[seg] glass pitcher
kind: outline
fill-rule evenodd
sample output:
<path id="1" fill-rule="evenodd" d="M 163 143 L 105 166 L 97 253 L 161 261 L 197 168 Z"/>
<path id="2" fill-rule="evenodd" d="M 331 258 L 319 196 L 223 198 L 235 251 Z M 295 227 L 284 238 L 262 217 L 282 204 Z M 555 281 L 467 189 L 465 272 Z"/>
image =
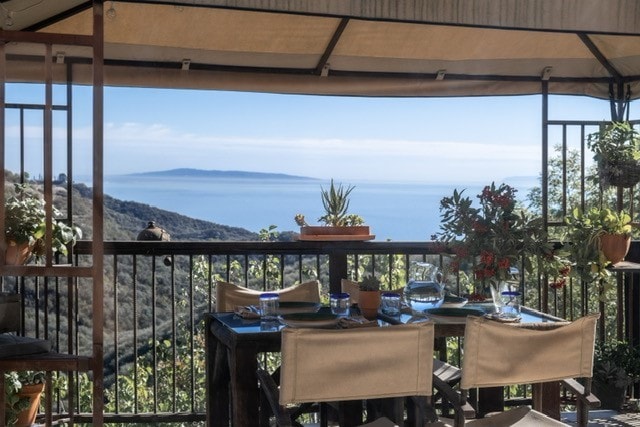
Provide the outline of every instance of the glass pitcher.
<path id="1" fill-rule="evenodd" d="M 413 314 L 420 314 L 429 309 L 439 307 L 443 302 L 445 295 L 445 290 L 442 273 L 435 265 L 425 262 L 416 262 L 411 265 L 409 272 L 409 280 L 404 289 L 403 293 L 405 302 L 411 309 Z"/>

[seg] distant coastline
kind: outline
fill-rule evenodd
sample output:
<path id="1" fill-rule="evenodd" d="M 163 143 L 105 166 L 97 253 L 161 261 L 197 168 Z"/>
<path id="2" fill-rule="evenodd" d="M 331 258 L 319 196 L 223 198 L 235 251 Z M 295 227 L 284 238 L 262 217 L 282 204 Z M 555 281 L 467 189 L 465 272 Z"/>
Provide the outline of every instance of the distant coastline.
<path id="1" fill-rule="evenodd" d="M 168 177 L 195 177 L 218 178 L 242 178 L 251 179 L 306 180 L 320 181 L 319 178 L 292 175 L 280 173 L 269 173 L 253 172 L 233 170 L 207 170 L 188 168 L 178 168 L 169 170 L 145 172 L 126 174 L 126 176 Z"/>

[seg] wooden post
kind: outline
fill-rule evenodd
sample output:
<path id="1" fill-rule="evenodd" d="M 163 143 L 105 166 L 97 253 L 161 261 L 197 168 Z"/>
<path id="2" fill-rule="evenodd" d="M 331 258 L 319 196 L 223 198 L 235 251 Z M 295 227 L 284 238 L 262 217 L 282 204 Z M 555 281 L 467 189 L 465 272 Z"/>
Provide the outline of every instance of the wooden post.
<path id="1" fill-rule="evenodd" d="M 347 261 L 347 257 L 345 253 L 334 253 L 329 256 L 329 278 L 330 292 L 333 293 L 337 292 L 341 292 L 341 281 L 344 277 L 346 280 L 348 270 Z"/>

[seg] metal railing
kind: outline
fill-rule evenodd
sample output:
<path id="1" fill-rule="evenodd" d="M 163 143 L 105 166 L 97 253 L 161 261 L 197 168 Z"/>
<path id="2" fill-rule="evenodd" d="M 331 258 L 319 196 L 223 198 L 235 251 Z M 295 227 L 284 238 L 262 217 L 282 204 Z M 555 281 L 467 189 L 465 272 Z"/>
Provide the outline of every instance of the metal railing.
<path id="1" fill-rule="evenodd" d="M 446 268 L 449 258 L 434 242 L 127 242 L 105 242 L 104 319 L 105 422 L 195 422 L 205 420 L 204 345 L 203 315 L 215 309 L 215 280 L 230 281 L 256 289 L 275 289 L 317 278 L 322 283 L 322 295 L 328 299 L 328 293 L 339 289 L 341 278 L 358 279 L 368 273 L 383 278 L 383 289 L 394 289 L 405 285 L 412 261 L 427 261 Z M 91 300 L 83 279 L 18 277 L 4 277 L 2 291 L 19 291 L 23 296 L 23 334 L 50 339 L 57 351 L 77 354 L 91 354 Z M 603 322 L 602 338 L 613 338 L 620 334 L 636 339 L 632 324 L 637 315 L 636 274 L 620 273 L 620 285 L 613 302 L 593 302 L 588 288 L 571 283 L 564 289 L 542 296 L 549 288 L 538 278 L 522 279 L 528 306 L 570 319 L 598 310 L 607 313 Z M 75 395 L 77 421 L 90 420 L 91 405 L 89 379 L 79 375 Z M 89 263 L 90 242 L 80 241 L 75 248 L 77 264 Z M 461 276 L 449 276 L 449 290 L 459 293 L 467 291 Z M 55 392 L 58 412 L 63 416 L 67 412 L 64 387 Z M 635 242 L 631 254 L 638 252 Z M 542 307 L 541 301 L 548 301 L 548 306 Z"/>

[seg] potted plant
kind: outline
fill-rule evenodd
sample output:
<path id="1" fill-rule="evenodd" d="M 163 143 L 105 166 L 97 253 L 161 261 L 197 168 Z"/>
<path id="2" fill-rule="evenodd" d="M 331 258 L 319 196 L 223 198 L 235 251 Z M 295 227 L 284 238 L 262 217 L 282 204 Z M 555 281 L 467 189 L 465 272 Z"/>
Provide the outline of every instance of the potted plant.
<path id="1" fill-rule="evenodd" d="M 640 181 L 640 135 L 628 121 L 614 121 L 602 126 L 599 132 L 593 133 L 588 136 L 587 145 L 594 153 L 594 159 L 597 163 L 600 182 L 605 185 L 611 185 L 630 188 Z"/>
<path id="2" fill-rule="evenodd" d="M 6 408 L 5 425 L 13 425 L 19 427 L 25 427 L 30 426 L 34 423 L 40 403 L 45 384 L 45 375 L 43 371 L 29 371 L 13 372 L 5 372 L 5 394 Z"/>
<path id="3" fill-rule="evenodd" d="M 343 187 L 342 184 L 335 185 L 332 178 L 329 189 L 325 189 L 321 187 L 321 197 L 325 214 L 317 220 L 325 224 L 322 226 L 311 226 L 307 224 L 304 214 L 297 214 L 294 219 L 296 223 L 300 226 L 300 234 L 299 238 L 302 240 L 369 240 L 375 238 L 370 233 L 369 227 L 365 225 L 362 217 L 356 214 L 349 214 L 348 211 L 350 202 L 349 197 L 355 187 L 351 186 Z"/>
<path id="4" fill-rule="evenodd" d="M 601 400 L 601 408 L 606 409 L 620 410 L 625 402 L 628 387 L 640 379 L 640 349 L 624 341 L 608 341 L 610 342 L 600 343 L 596 346 L 594 354 L 594 364 L 592 386 L 592 392 Z"/>
<path id="5" fill-rule="evenodd" d="M 380 288 L 381 284 L 380 280 L 373 275 L 369 275 L 362 278 L 362 279 L 359 283 L 358 304 L 363 316 L 368 319 L 374 319 L 376 318 L 381 299 Z"/>
<path id="6" fill-rule="evenodd" d="M 620 262 L 628 252 L 631 236 L 631 217 L 624 211 L 619 212 L 606 208 L 592 208 L 585 212 L 577 208 L 565 218 L 566 228 L 563 238 L 567 243 L 567 248 L 574 266 L 573 271 L 575 276 L 587 283 L 598 282 L 603 284 L 604 288 L 608 287 L 611 274 L 606 268 L 609 264 Z"/>
<path id="7" fill-rule="evenodd" d="M 15 193 L 5 201 L 5 239 L 7 247 L 5 258 L 5 264 L 23 264 L 31 254 L 38 258 L 43 256 L 45 252 L 44 242 L 46 229 L 46 217 L 45 204 L 38 192 L 31 188 L 26 184 L 15 184 Z M 53 232 L 52 247 L 53 253 L 58 252 L 64 255 L 68 253 L 67 245 L 73 245 L 82 234 L 78 227 L 70 226 L 54 218 L 62 216 L 60 212 L 54 207 L 52 211 L 53 215 L 52 228 Z"/>
<path id="8" fill-rule="evenodd" d="M 541 217 L 532 218 L 516 206 L 516 189 L 506 184 L 494 185 L 486 185 L 478 196 L 479 206 L 475 208 L 471 199 L 463 195 L 464 191 L 454 190 L 453 196 L 442 198 L 440 208 L 442 221 L 440 227 L 440 231 L 434 238 L 453 251 L 455 257 L 448 267 L 455 272 L 469 270 L 476 290 L 468 297 L 475 301 L 492 297 L 497 312 L 501 304 L 499 293 L 513 278 L 522 264 L 528 273 L 537 268 L 538 273 L 548 274 L 551 279 L 558 280 L 566 273 L 565 260 L 557 254 L 555 249 L 549 241 Z"/>

